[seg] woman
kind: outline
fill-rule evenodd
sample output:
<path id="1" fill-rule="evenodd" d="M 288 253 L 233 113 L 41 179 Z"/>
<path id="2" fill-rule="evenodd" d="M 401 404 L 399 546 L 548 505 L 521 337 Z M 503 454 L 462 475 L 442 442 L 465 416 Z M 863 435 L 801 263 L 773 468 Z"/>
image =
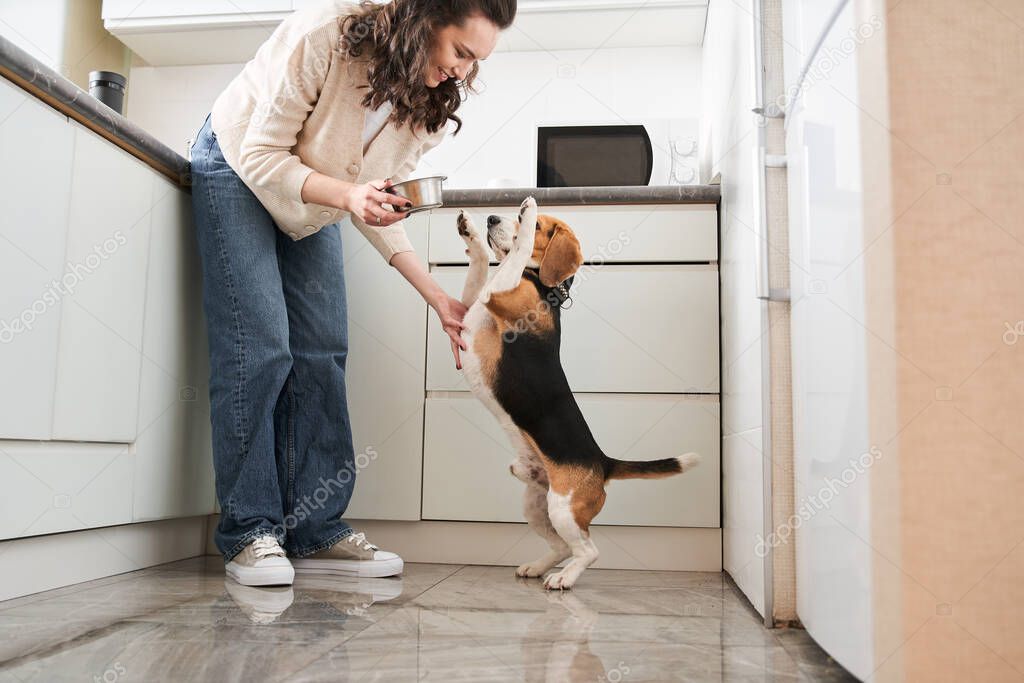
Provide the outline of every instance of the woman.
<path id="1" fill-rule="evenodd" d="M 339 220 L 347 216 L 384 258 L 419 292 L 436 313 L 458 359 L 465 306 L 445 294 L 418 260 L 400 222 L 410 202 L 381 190 L 411 174 L 422 154 L 442 141 L 449 119 L 462 127 L 455 114 L 483 59 L 493 50 L 498 34 L 514 20 L 517 0 L 394 0 L 385 4 L 336 2 L 289 15 L 216 101 L 192 148 L 193 208 L 202 263 L 204 300 L 210 348 L 210 387 L 213 452 L 221 514 L 215 537 L 230 576 L 246 585 L 290 584 L 297 570 L 385 577 L 402 572 L 402 558 L 379 549 L 341 519 L 352 493 L 356 468 L 345 392 L 346 308 Z"/>

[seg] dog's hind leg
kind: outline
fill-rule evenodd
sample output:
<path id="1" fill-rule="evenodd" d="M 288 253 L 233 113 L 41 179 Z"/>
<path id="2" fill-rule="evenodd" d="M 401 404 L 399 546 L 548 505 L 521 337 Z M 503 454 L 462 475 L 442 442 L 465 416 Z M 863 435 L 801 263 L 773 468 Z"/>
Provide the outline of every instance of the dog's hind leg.
<path id="1" fill-rule="evenodd" d="M 516 570 L 516 575 L 522 577 L 539 577 L 572 555 L 571 549 L 554 528 L 548 515 L 547 488 L 540 486 L 535 483 L 527 483 L 524 493 L 524 515 L 531 529 L 547 541 L 551 548 L 545 555 L 531 562 L 519 566 Z"/>
<path id="2" fill-rule="evenodd" d="M 552 484 L 547 493 L 548 512 L 552 525 L 561 537 L 565 540 L 572 552 L 572 558 L 562 570 L 548 575 L 543 585 L 548 589 L 570 589 L 579 577 L 600 555 L 590 535 L 589 528 L 590 522 L 602 508 L 606 497 L 603 478 L 595 472 L 574 472 L 565 478 L 549 473 L 552 478 Z M 568 482 L 572 484 L 571 488 L 564 485 Z"/>
<path id="3" fill-rule="evenodd" d="M 457 220 L 458 231 L 467 246 L 466 252 L 469 257 L 469 268 L 461 300 L 464 305 L 470 307 L 477 299 L 486 282 L 489 260 L 487 251 L 470 217 L 464 211 L 460 211 Z"/>
<path id="4" fill-rule="evenodd" d="M 548 543 L 551 549 L 547 554 L 531 562 L 519 566 L 516 571 L 516 575 L 522 577 L 538 577 L 572 555 L 570 548 L 554 529 L 548 516 L 547 493 L 549 484 L 545 468 L 532 444 L 532 439 L 524 432 L 511 424 L 506 427 L 506 432 L 517 453 L 517 457 L 510 466 L 510 472 L 525 484 L 523 503 L 523 513 L 531 529 Z"/>

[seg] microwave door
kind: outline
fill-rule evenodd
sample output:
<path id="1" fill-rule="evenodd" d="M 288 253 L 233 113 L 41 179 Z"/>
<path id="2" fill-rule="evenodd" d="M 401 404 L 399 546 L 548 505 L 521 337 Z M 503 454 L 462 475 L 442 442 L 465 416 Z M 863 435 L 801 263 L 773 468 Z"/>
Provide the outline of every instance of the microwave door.
<path id="1" fill-rule="evenodd" d="M 587 125 L 583 126 L 554 126 L 538 128 L 537 173 L 537 187 L 624 186 L 648 185 L 652 176 L 654 159 L 650 136 L 643 125 Z"/>

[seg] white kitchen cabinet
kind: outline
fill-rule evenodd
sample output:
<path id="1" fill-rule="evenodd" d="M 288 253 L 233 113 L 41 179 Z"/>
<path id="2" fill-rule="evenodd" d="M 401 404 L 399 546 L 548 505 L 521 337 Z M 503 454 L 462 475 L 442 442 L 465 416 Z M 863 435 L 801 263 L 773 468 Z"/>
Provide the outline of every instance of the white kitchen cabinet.
<path id="1" fill-rule="evenodd" d="M 631 460 L 647 460 L 674 456 L 693 451 L 701 455 L 701 463 L 688 473 L 660 480 L 615 481 L 608 484 L 608 499 L 595 523 L 620 525 L 715 527 L 719 525 L 719 455 L 720 427 L 718 397 L 608 394 L 577 394 L 577 401 L 598 443 L 609 457 Z M 423 484 L 423 519 L 522 522 L 522 491 L 525 486 L 508 471 L 514 454 L 504 432 L 489 411 L 470 393 L 440 392 L 428 396 L 426 413 Z"/>
<path id="2" fill-rule="evenodd" d="M 347 519 L 419 520 L 423 440 L 424 352 L 426 341 L 427 307 L 423 300 L 347 220 L 341 222 L 348 308 L 349 351 L 347 365 L 347 393 L 356 454 L 367 454 L 366 467 L 359 470 L 354 495 L 346 514 Z M 406 231 L 418 254 L 425 254 L 427 238 L 427 215 L 417 214 L 405 220 Z"/>
<path id="3" fill-rule="evenodd" d="M 134 457 L 133 520 L 138 521 L 213 513 L 214 488 L 209 411 L 207 337 L 201 295 L 202 272 L 193 228 L 190 195 L 154 172 L 151 176 L 152 205 L 149 265 L 147 277 L 137 432 Z"/>
<path id="4" fill-rule="evenodd" d="M 102 0 L 102 15 L 105 28 L 153 66 L 185 64 L 242 63 L 249 59 L 275 28 L 291 11 L 323 6 L 329 0 Z M 707 3 L 628 0 L 623 2 L 549 2 L 545 0 L 535 0 L 530 2 L 520 2 L 515 31 L 506 31 L 499 37 L 496 52 L 536 51 L 661 46 L 700 46 L 707 15 Z"/>
<path id="5" fill-rule="evenodd" d="M 67 270 L 75 273 L 73 291 L 64 297 L 60 326 L 53 426 L 53 438 L 59 439 L 130 443 L 136 435 L 143 315 L 150 221 L 153 169 L 86 129 L 73 123 L 75 143 L 68 227 Z"/>
<path id="6" fill-rule="evenodd" d="M 120 444 L 17 441 L 0 441 L 0 481 L 4 482 L 4 494 L 0 499 L 0 539 L 6 539 L 129 523 L 132 519 L 132 445 Z"/>
<path id="7" fill-rule="evenodd" d="M 715 205 L 704 204 L 684 205 L 634 205 L 564 206 L 539 206 L 539 213 L 553 216 L 567 223 L 579 238 L 586 263 L 644 262 L 704 263 L 718 261 L 718 217 Z M 462 264 L 468 262 L 463 241 L 457 237 L 456 220 L 459 209 L 439 209 L 431 213 L 429 261 L 433 264 Z M 474 207 L 466 209 L 480 232 L 485 233 L 487 216 L 493 214 L 516 218 L 519 206 L 503 207 Z"/>
<path id="8" fill-rule="evenodd" d="M 0 167 L 0 206 L 4 207 L 0 221 L 0 290 L 3 294 L 0 310 L 0 373 L 6 386 L 0 406 L 0 438 L 43 439 L 51 438 L 54 386 L 62 300 L 59 287 L 65 258 L 73 137 L 66 118 L 7 82 L 0 79 L 0 146 L 4 151 L 4 162 Z"/>
<path id="9" fill-rule="evenodd" d="M 633 460 L 656 459 L 696 451 L 704 458 L 700 466 L 688 474 L 659 481 L 611 482 L 608 502 L 596 521 L 600 524 L 718 528 L 720 521 L 720 463 L 718 261 L 718 221 L 716 205 L 626 205 L 540 207 L 542 211 L 568 222 L 578 236 L 588 263 L 578 272 L 571 287 L 572 307 L 562 311 L 561 361 L 570 385 L 598 442 L 609 456 Z M 507 437 L 492 414 L 470 394 L 461 373 L 454 368 L 449 344 L 444 333 L 427 326 L 427 404 L 424 422 L 422 518 L 449 521 L 522 522 L 522 484 L 507 471 L 513 454 Z M 454 227 L 458 208 L 431 212 L 429 258 L 434 278 L 451 296 L 460 297 L 468 268 L 463 244 Z M 489 214 L 514 216 L 519 207 L 467 207 L 481 231 Z"/>
<path id="10" fill-rule="evenodd" d="M 197 65 L 243 63 L 249 60 L 274 31 L 276 27 L 292 10 L 292 0 L 141 0 L 104 0 L 102 8 L 104 27 L 151 66 L 180 65 Z"/>
<path id="11" fill-rule="evenodd" d="M 571 288 L 573 307 L 562 312 L 561 361 L 573 391 L 601 392 L 718 393 L 719 368 L 718 271 L 713 265 L 628 265 L 610 264 L 580 271 Z M 451 360 L 450 346 L 442 330 L 431 328 L 428 333 L 428 390 L 468 390 L 465 380 Z M 460 297 L 466 274 L 466 266 L 434 267 L 434 277 L 452 296 Z"/>
<path id="12" fill-rule="evenodd" d="M 265 12 L 284 12 L 292 10 L 292 0 L 141 0 L 102 0 L 102 19 L 111 22 L 122 22 L 147 19 L 169 25 L 190 17 L 215 16 L 237 16 L 240 20 L 251 14 Z"/>

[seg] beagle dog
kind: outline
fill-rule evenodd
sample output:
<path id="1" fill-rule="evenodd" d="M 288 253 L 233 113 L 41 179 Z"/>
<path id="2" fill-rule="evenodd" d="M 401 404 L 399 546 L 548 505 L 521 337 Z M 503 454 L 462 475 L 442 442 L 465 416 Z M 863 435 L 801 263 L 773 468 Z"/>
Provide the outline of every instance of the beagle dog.
<path id="1" fill-rule="evenodd" d="M 507 433 L 517 455 L 509 471 L 525 483 L 524 514 L 531 528 L 549 543 L 549 553 L 516 569 L 519 577 L 540 577 L 569 557 L 565 568 L 547 575 L 543 583 L 546 589 L 570 589 L 585 569 L 599 557 L 588 528 L 606 500 L 605 484 L 611 479 L 660 478 L 684 472 L 697 464 L 699 458 L 695 453 L 638 463 L 607 457 L 596 442 L 574 398 L 560 363 L 560 314 L 575 274 L 584 261 L 580 244 L 570 227 L 558 218 L 538 214 L 535 199 L 529 196 L 522 204 L 517 220 L 488 216 L 486 241 L 500 265 L 488 281 L 489 253 L 469 216 L 460 211 L 457 220 L 458 231 L 466 245 L 470 263 L 461 301 L 467 306 L 463 335 L 469 350 L 463 357 L 462 370 L 474 394 L 491 410 Z"/>

